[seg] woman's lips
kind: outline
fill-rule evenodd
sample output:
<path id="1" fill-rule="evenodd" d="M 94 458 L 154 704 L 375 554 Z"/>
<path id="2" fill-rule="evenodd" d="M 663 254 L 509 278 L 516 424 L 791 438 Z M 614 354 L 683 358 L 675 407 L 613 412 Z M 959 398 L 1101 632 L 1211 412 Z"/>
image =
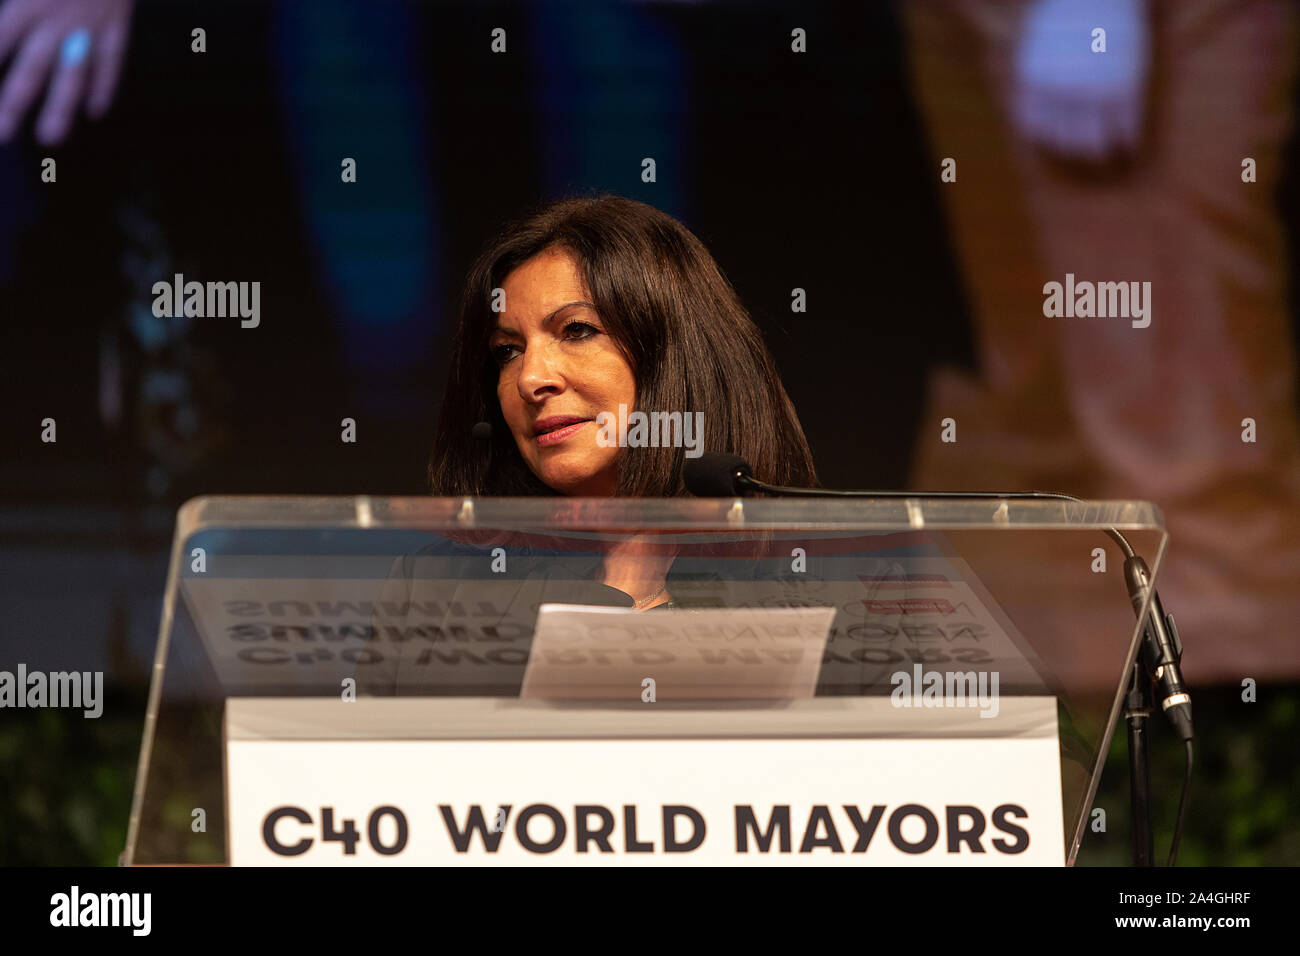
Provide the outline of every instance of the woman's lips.
<path id="1" fill-rule="evenodd" d="M 545 447 L 557 444 L 564 441 L 573 435 L 584 425 L 590 422 L 584 419 L 538 435 L 534 438 L 539 446 Z"/>

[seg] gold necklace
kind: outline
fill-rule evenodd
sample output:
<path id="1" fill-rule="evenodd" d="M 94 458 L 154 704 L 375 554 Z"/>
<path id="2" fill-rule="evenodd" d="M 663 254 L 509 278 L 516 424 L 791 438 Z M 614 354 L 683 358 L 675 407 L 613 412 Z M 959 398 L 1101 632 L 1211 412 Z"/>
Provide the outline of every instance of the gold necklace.
<path id="1" fill-rule="evenodd" d="M 634 601 L 634 609 L 641 609 L 652 601 L 664 592 L 666 588 L 666 583 L 656 591 L 650 595 L 638 601 Z"/>

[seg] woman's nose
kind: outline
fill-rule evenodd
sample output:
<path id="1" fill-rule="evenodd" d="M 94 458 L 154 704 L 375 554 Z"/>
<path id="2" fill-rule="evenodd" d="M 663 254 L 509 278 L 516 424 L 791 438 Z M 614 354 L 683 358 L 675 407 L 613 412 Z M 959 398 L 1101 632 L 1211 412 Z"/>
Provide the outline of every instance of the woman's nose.
<path id="1" fill-rule="evenodd" d="M 520 359 L 522 363 L 518 386 L 521 396 L 526 400 L 536 401 L 548 394 L 558 393 L 564 389 L 563 360 L 548 344 L 539 343 L 535 344 L 529 343 Z"/>

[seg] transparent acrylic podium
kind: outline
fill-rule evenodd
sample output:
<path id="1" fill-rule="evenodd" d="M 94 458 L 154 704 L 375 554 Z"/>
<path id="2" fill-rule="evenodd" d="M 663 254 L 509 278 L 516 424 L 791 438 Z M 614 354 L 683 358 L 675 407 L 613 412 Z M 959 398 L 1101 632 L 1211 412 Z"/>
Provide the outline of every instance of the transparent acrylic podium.
<path id="1" fill-rule="evenodd" d="M 459 862 L 449 848 L 479 805 L 486 817 L 510 803 L 509 834 L 535 794 L 532 817 L 582 809 L 622 828 L 631 790 L 708 821 L 709 845 L 732 853 L 731 808 L 751 856 L 767 838 L 761 862 L 1016 863 L 1001 847 L 1015 846 L 1016 818 L 996 831 L 993 807 L 1017 806 L 1018 758 L 1003 764 L 1004 744 L 1048 732 L 1050 769 L 1040 747 L 1033 773 L 1047 772 L 1057 809 L 1050 858 L 1074 863 L 1137 647 L 1138 620 L 1125 589 L 1122 553 L 1106 529 L 1118 530 L 1157 575 L 1167 540 L 1158 509 L 1144 502 L 944 499 L 510 499 L 226 496 L 191 499 L 178 514 L 124 862 L 137 865 L 247 862 L 243 845 L 272 843 L 287 863 Z M 582 820 L 523 821 L 524 857 L 481 853 L 470 862 L 601 862 L 599 834 L 580 847 Z M 360 836 L 347 837 L 322 805 L 297 808 L 291 789 L 314 785 L 372 787 L 351 812 Z M 564 645 L 533 646 L 542 605 L 603 609 L 596 625 Z M 672 604 L 636 612 L 617 572 L 631 553 Z M 830 634 L 783 642 L 782 608 L 829 609 Z M 681 848 L 630 862 L 721 862 Z M 792 816 L 789 854 L 778 847 L 783 812 Z M 688 810 L 694 798 L 726 807 L 726 815 Z M 617 831 L 615 850 L 641 845 Z M 564 640 L 567 617 L 547 625 Z M 808 679 L 781 683 L 799 666 Z M 271 794 L 252 808 L 252 792 Z"/>

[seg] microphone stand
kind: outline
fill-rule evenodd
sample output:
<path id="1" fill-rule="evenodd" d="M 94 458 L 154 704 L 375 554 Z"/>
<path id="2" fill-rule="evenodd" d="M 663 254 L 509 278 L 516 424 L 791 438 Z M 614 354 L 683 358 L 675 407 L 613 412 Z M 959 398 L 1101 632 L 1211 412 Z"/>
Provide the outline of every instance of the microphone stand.
<path id="1" fill-rule="evenodd" d="M 1154 848 L 1151 811 L 1150 767 L 1147 719 L 1154 710 L 1155 702 L 1151 681 L 1146 679 L 1151 656 L 1148 647 L 1148 623 L 1144 620 L 1137 654 L 1131 670 L 1124 711 L 1127 727 L 1130 792 L 1132 858 L 1134 867 L 1154 867 Z M 1082 500 L 1066 494 L 1047 492 L 967 492 L 853 491 L 787 487 L 767 484 L 754 477 L 745 463 L 738 460 L 731 472 L 734 493 L 739 496 L 755 491 L 779 496 L 839 498 L 847 497 L 900 498 L 930 497 L 980 499 L 1059 499 L 1077 502 Z M 1118 544 L 1130 563 L 1136 561 L 1145 575 L 1145 566 L 1121 533 L 1111 527 L 1104 530 Z M 1153 617 L 1158 621 L 1161 611 L 1154 589 L 1148 604 L 1148 618 Z M 1181 827 L 1181 806 L 1174 850 Z M 1138 581 L 1146 587 L 1146 579 L 1139 576 Z"/>
<path id="2" fill-rule="evenodd" d="M 1150 867 L 1154 865 L 1154 847 L 1151 817 L 1151 801 L 1147 720 L 1153 710 L 1154 702 L 1150 684 L 1145 678 L 1141 652 L 1131 668 L 1129 688 L 1126 694 L 1124 715 L 1127 725 L 1130 795 L 1132 860 L 1135 867 Z"/>

